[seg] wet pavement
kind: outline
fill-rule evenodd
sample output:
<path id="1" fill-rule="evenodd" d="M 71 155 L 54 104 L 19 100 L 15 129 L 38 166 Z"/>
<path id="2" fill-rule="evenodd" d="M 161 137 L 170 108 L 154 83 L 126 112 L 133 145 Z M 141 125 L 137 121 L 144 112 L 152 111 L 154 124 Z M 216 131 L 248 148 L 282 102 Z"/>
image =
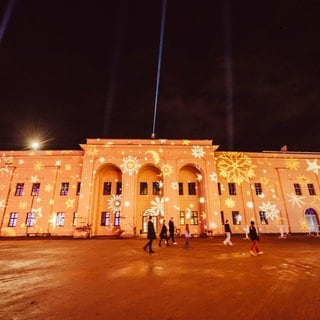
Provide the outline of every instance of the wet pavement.
<path id="1" fill-rule="evenodd" d="M 278 239 L 276 235 L 263 236 L 259 245 L 264 254 L 256 258 L 249 254 L 250 241 L 239 236 L 232 238 L 233 246 L 223 246 L 221 237 L 203 238 L 193 238 L 189 249 L 183 248 L 184 238 L 177 238 L 178 245 L 158 247 L 157 242 L 154 243 L 155 254 L 146 253 L 142 249 L 146 239 L 57 239 L 0 240 L 0 320 L 17 320 L 42 319 L 51 320 L 132 319 L 136 320 L 225 319 L 319 319 L 320 309 L 319 299 L 320 269 L 320 238 L 303 235 L 293 235 L 285 239 Z"/>

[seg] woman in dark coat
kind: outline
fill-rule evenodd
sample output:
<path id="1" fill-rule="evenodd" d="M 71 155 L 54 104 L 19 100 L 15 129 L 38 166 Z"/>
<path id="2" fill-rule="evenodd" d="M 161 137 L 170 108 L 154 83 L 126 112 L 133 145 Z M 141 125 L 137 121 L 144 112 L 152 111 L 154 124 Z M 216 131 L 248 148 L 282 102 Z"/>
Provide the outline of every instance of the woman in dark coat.
<path id="1" fill-rule="evenodd" d="M 152 216 L 150 216 L 149 219 L 148 224 L 148 228 L 147 237 L 149 240 L 147 244 L 143 247 L 143 250 L 146 251 L 147 249 L 148 246 L 149 248 L 149 253 L 155 253 L 155 251 L 153 251 L 152 246 L 153 240 L 156 239 L 156 235 L 154 227 L 152 220 Z"/>
<path id="2" fill-rule="evenodd" d="M 164 239 L 167 246 L 169 246 L 168 237 L 167 235 L 168 229 L 165 223 L 165 220 L 163 220 L 162 228 L 161 229 L 160 234 L 159 247 L 161 247 L 161 243 L 163 239 Z"/>
<path id="3" fill-rule="evenodd" d="M 264 253 L 260 251 L 257 245 L 257 242 L 261 240 L 260 239 L 254 224 L 255 224 L 254 221 L 251 221 L 249 229 L 249 236 L 252 242 L 252 246 L 250 249 L 250 254 L 253 255 L 254 255 L 254 250 L 256 251 L 257 255 L 260 255 Z"/>

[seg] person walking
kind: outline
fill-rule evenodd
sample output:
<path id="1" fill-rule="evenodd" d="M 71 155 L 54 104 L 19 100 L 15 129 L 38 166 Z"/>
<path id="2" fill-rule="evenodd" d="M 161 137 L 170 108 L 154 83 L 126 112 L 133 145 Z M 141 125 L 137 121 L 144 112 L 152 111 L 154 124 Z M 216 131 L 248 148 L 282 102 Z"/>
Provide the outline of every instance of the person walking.
<path id="1" fill-rule="evenodd" d="M 224 245 L 230 244 L 228 245 L 233 245 L 231 241 L 231 230 L 230 225 L 228 220 L 226 220 L 224 225 L 225 235 L 225 240 L 223 242 Z"/>
<path id="2" fill-rule="evenodd" d="M 191 236 L 189 228 L 189 224 L 186 224 L 185 229 L 185 247 L 188 248 L 190 247 L 190 242 Z"/>
<path id="3" fill-rule="evenodd" d="M 169 221 L 169 236 L 167 240 L 169 243 L 169 239 L 172 239 L 172 244 L 175 245 L 178 243 L 176 242 L 175 241 L 174 236 L 175 230 L 174 221 L 172 216 L 171 219 Z"/>
<path id="4" fill-rule="evenodd" d="M 168 237 L 167 235 L 168 229 L 165 223 L 165 220 L 163 220 L 162 227 L 160 233 L 159 247 L 161 247 L 162 240 L 165 240 L 166 245 L 169 246 Z"/>
<path id="5" fill-rule="evenodd" d="M 154 227 L 152 220 L 152 216 L 149 216 L 148 227 L 147 235 L 147 239 L 149 240 L 145 246 L 143 248 L 144 251 L 147 251 L 148 246 L 149 248 L 149 253 L 155 253 L 152 248 L 153 240 L 156 239 L 156 235 Z"/>
<path id="6" fill-rule="evenodd" d="M 263 253 L 258 247 L 257 242 L 261 241 L 260 240 L 259 236 L 255 227 L 255 225 L 254 221 L 251 221 L 249 229 L 249 235 L 251 242 L 252 240 L 252 245 L 250 249 L 250 254 L 254 256 L 255 255 L 254 250 L 256 251 L 257 255 L 262 255 Z"/>

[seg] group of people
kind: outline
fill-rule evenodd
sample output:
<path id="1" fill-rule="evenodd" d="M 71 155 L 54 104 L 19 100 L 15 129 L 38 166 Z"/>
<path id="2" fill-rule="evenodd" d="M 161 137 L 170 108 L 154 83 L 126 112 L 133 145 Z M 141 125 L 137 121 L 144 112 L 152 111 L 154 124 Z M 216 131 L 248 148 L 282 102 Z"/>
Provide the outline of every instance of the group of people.
<path id="1" fill-rule="evenodd" d="M 251 255 L 259 255 L 263 254 L 262 250 L 261 252 L 258 246 L 258 243 L 260 240 L 254 221 L 251 221 L 249 229 L 249 237 L 252 242 L 252 245 L 249 252 L 250 252 Z M 228 220 L 226 220 L 224 226 L 225 235 L 225 239 L 223 242 L 224 245 L 230 244 L 228 245 L 233 245 L 231 241 L 231 230 L 230 225 Z"/>
<path id="2" fill-rule="evenodd" d="M 163 219 L 162 226 L 159 236 L 160 238 L 159 243 L 159 247 L 161 247 L 162 241 L 163 239 L 167 246 L 170 246 L 169 241 L 171 239 L 173 245 L 176 245 L 177 243 L 174 238 L 175 231 L 174 220 L 172 216 L 169 222 L 168 227 L 167 227 L 165 219 L 164 221 Z M 145 250 L 146 252 L 149 247 L 149 253 L 155 253 L 155 252 L 152 247 L 153 243 L 153 241 L 157 238 L 156 234 L 152 220 L 152 216 L 149 217 L 147 232 L 147 237 L 148 241 L 147 243 L 143 248 L 144 252 Z M 186 223 L 185 234 L 185 240 L 186 238 L 185 246 L 188 248 L 190 245 L 190 240 L 191 236 L 188 223 L 187 225 Z"/>
<path id="3" fill-rule="evenodd" d="M 163 240 L 167 246 L 170 246 L 169 241 L 171 239 L 173 245 L 178 244 L 175 242 L 174 235 L 175 230 L 173 218 L 172 216 L 167 227 L 165 220 L 163 220 L 161 229 L 159 237 L 160 237 L 159 244 L 160 248 Z M 255 255 L 260 255 L 264 253 L 259 249 L 258 244 L 260 240 L 254 221 L 251 221 L 249 229 L 249 237 L 252 242 L 252 245 L 250 249 L 250 254 L 254 256 Z M 152 220 L 152 216 L 149 217 L 148 226 L 147 237 L 148 241 L 146 245 L 142 248 L 145 252 L 149 247 L 149 253 L 155 253 L 152 247 L 153 241 L 157 238 L 156 234 Z M 232 234 L 229 222 L 227 219 L 224 224 L 225 238 L 223 242 L 224 245 L 234 245 L 231 241 L 231 234 Z M 186 224 L 185 229 L 185 247 L 188 248 L 190 244 L 191 235 L 188 224 Z"/>

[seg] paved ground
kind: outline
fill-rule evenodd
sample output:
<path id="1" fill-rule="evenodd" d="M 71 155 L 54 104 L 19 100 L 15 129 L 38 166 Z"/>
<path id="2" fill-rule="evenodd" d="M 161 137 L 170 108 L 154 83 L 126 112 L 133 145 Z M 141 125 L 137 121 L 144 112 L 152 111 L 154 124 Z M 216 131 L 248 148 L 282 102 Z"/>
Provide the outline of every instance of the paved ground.
<path id="1" fill-rule="evenodd" d="M 249 247 L 251 242 L 240 237 L 233 237 L 234 246 L 225 247 L 222 243 L 222 238 L 199 238 L 191 240 L 191 248 L 187 249 L 183 247 L 184 238 L 177 239 L 179 245 L 167 247 L 154 246 L 156 253 L 151 255 L 142 251 L 142 247 L 147 241 L 143 239 L 126 239 L 114 240 L 110 239 L 70 240 L 33 239 L 25 240 L 0 240 L 0 320 L 26 320 L 33 319 L 60 320 L 123 319 L 146 320 L 227 319 L 309 319 L 320 319 L 319 289 L 320 265 L 320 238 L 293 235 L 286 239 L 279 239 L 275 236 L 263 236 L 260 246 L 265 253 L 257 258 L 249 255 Z"/>

